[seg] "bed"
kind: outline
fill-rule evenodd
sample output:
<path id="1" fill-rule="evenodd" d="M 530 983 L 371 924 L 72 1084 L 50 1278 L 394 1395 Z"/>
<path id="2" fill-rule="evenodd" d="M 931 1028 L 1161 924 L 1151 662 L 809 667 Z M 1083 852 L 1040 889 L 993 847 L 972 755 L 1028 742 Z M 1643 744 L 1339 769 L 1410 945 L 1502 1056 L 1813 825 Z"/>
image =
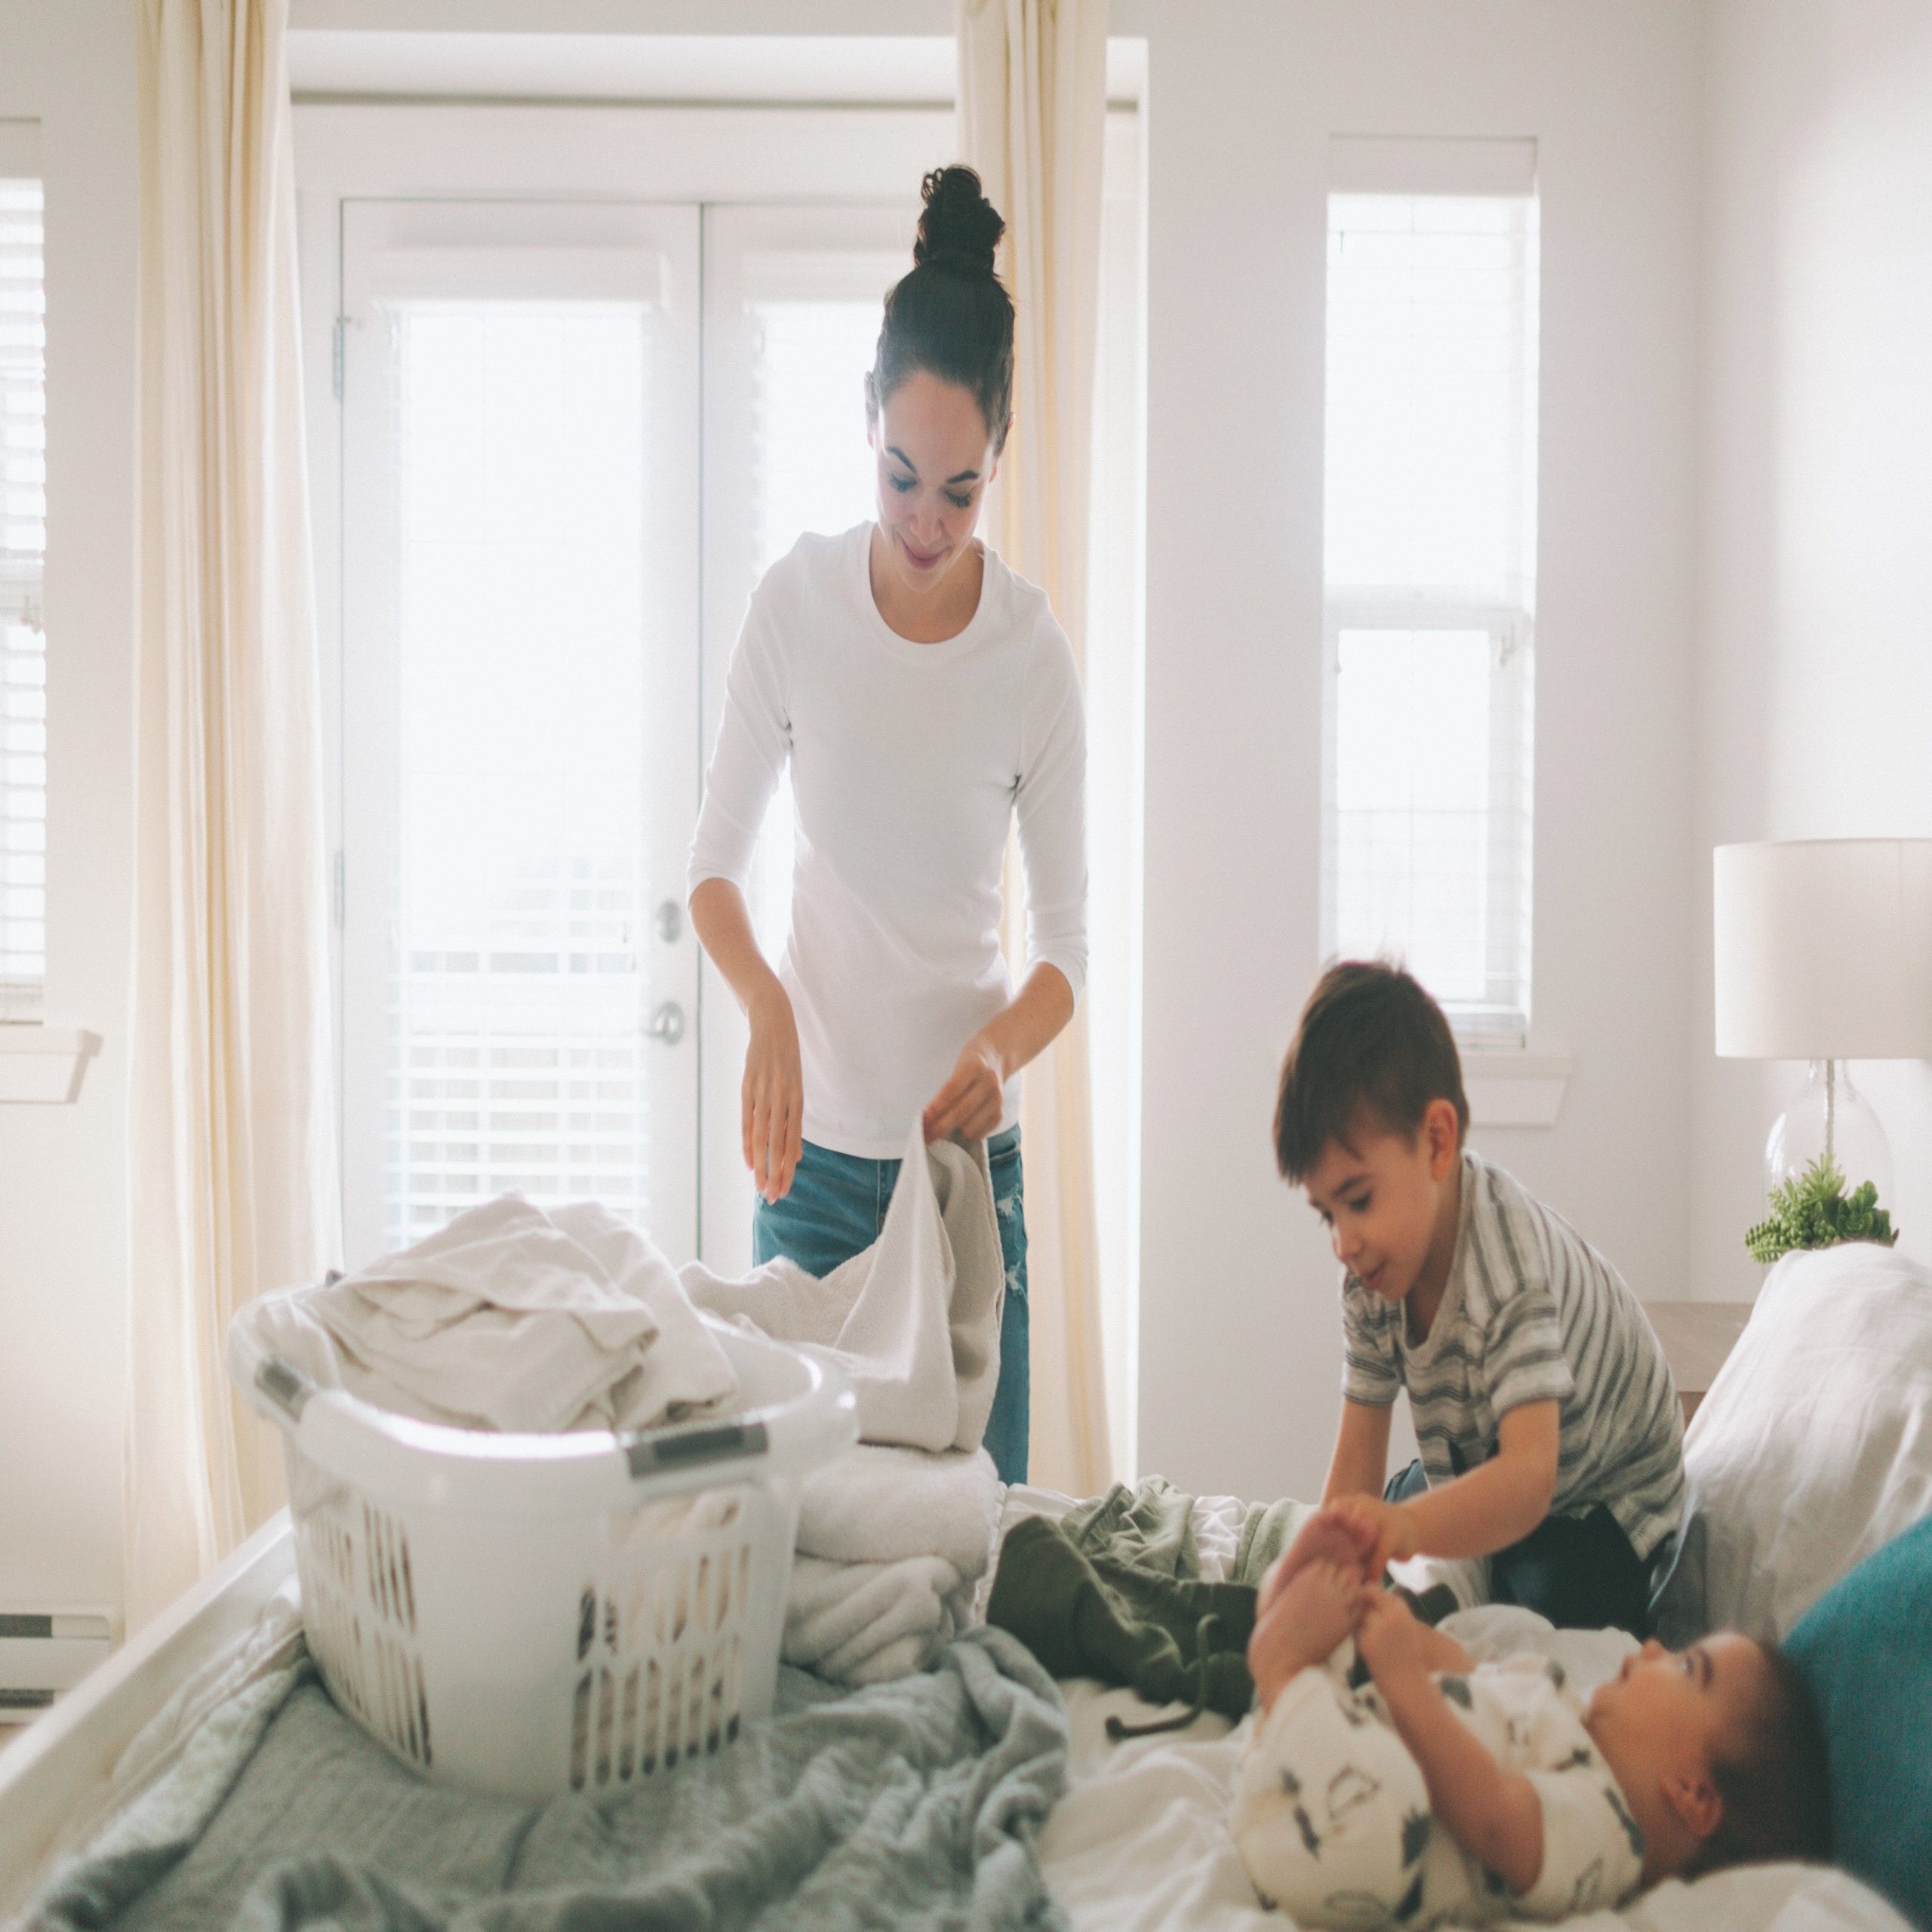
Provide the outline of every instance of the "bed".
<path id="1" fill-rule="evenodd" d="M 1723 1622 L 1783 1638 L 1837 1580 L 1932 1512 L 1932 1272 L 1877 1250 L 1844 1251 L 1789 1260 L 1774 1274 L 1743 1339 L 1708 1395 L 1687 1441 L 1694 1514 L 1663 1609 L 1675 1639 Z M 158 1767 L 192 1741 L 199 1718 L 263 1669 L 295 1626 L 293 1543 L 285 1521 L 277 1519 L 0 1755 L 0 1925 L 27 1903 L 52 1864 L 152 1781 Z M 1155 1715 L 1130 1693 L 1082 1681 L 1061 1684 L 1068 1727 L 1067 1786 L 1038 1837 L 1045 1888 L 1077 1932 L 1140 1932 L 1157 1927 L 1250 1927 L 1276 1923 L 1247 1885 L 1223 1823 L 1241 1738 L 1233 1726 L 1209 1714 L 1168 1734 L 1112 1743 L 1106 1720 Z M 1906 1923 L 1876 1892 L 1838 1871 L 1772 1866 L 1660 1886 L 1635 1903 L 1619 1921 L 1635 1932 L 1891 1932 Z M 1891 1826 L 1915 1847 L 1932 1841 L 1932 1816 L 1901 1816 Z"/>

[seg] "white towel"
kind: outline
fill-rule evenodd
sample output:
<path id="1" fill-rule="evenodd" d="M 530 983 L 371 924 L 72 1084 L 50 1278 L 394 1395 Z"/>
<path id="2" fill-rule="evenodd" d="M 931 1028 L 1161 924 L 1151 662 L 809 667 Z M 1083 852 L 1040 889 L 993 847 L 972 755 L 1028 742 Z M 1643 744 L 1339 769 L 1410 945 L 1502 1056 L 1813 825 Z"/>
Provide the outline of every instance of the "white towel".
<path id="1" fill-rule="evenodd" d="M 587 1203 L 549 1215 L 516 1196 L 506 1196 L 463 1213 L 426 1240 L 325 1286 L 256 1302 L 241 1314 L 266 1352 L 282 1356 L 322 1386 L 341 1387 L 389 1411 L 462 1427 L 546 1433 L 581 1428 L 643 1429 L 734 1393 L 737 1380 L 721 1347 L 688 1304 L 669 1264 L 645 1239 L 601 1208 Z"/>
<path id="2" fill-rule="evenodd" d="M 693 1302 L 728 1318 L 747 1321 L 764 1334 L 837 1364 L 855 1388 L 862 1440 L 934 1451 L 979 1448 L 996 1389 L 1004 1271 L 984 1143 L 940 1143 L 928 1148 L 915 1122 L 881 1233 L 874 1245 L 821 1279 L 784 1260 L 729 1280 L 694 1262 L 679 1277 Z"/>
<path id="3" fill-rule="evenodd" d="M 861 1684 L 883 1681 L 922 1667 L 940 1645 L 955 1634 L 960 1578 L 943 1558 L 912 1557 L 891 1564 L 830 1562 L 802 1555 L 795 1558 L 782 1647 L 785 1660 L 836 1681 Z"/>
<path id="4" fill-rule="evenodd" d="M 987 1452 L 940 1454 L 858 1444 L 808 1478 L 801 1490 L 798 1547 L 788 1593 L 784 1656 L 836 1681 L 877 1683 L 924 1668 L 938 1647 L 964 1625 L 978 1580 L 989 1566 L 999 1512 L 1000 1484 Z"/>
<path id="5" fill-rule="evenodd" d="M 805 1555 L 851 1563 L 884 1562 L 923 1555 L 942 1557 L 965 1582 L 976 1581 L 988 1566 L 999 1511 L 999 1484 L 992 1458 L 984 1450 L 939 1454 L 860 1443 L 847 1450 L 810 1475 L 802 1485 L 797 1546 Z"/>

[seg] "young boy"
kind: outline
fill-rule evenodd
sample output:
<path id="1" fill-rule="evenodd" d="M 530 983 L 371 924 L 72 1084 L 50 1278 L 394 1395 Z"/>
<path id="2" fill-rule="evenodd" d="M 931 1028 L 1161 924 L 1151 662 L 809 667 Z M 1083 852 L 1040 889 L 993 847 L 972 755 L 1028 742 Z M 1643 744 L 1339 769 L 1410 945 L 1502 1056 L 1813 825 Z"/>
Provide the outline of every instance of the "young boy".
<path id="1" fill-rule="evenodd" d="M 1324 972 L 1306 1004 L 1283 1067 L 1274 1131 L 1281 1172 L 1306 1189 L 1343 1266 L 1344 1409 L 1322 1501 L 1345 1499 L 1376 1534 L 1375 1564 L 1417 1554 L 1488 1559 L 1491 1597 L 1537 1611 L 1557 1626 L 1647 1630 L 1652 1576 L 1673 1543 L 1683 1506 L 1682 1423 L 1678 1396 L 1654 1331 L 1617 1272 L 1560 1217 L 1463 1144 L 1469 1113 L 1454 1040 L 1440 1008 L 1407 973 L 1382 963 L 1343 962 Z M 1384 1491 L 1392 1404 L 1407 1389 L 1421 1456 Z"/>
<path id="2" fill-rule="evenodd" d="M 1359 1563 L 1305 1556 L 1256 1630 L 1250 1653 L 1263 1711 L 1241 1769 L 1232 1823 L 1240 1856 L 1263 1899 L 1303 1924 L 1397 1924 L 1414 1932 L 1451 1917 L 1464 1922 L 1520 1915 L 1551 1919 L 1612 1907 L 1660 1878 L 1761 1859 L 1828 1856 L 1829 1816 L 1822 1733 L 1803 1683 L 1782 1656 L 1735 1633 L 1721 1633 L 1678 1655 L 1650 1641 L 1584 1705 L 1556 1663 L 1532 1655 L 1477 1666 L 1454 1638 L 1418 1623 L 1397 1595 L 1369 1583 Z M 1374 1685 L 1352 1690 L 1340 1669 L 1351 1633 Z"/>

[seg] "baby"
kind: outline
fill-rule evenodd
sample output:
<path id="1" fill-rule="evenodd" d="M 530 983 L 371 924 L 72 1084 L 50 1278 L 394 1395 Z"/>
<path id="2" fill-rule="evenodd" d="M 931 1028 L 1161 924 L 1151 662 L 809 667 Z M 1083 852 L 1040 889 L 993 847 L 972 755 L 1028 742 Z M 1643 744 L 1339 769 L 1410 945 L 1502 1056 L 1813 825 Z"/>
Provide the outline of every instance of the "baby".
<path id="1" fill-rule="evenodd" d="M 1320 1512 L 1264 1583 L 1248 1656 L 1262 1709 L 1238 1779 L 1232 1829 L 1244 1863 L 1264 1903 L 1309 1925 L 1426 1927 L 1445 1919 L 1550 1918 L 1614 1906 L 1657 1879 L 1758 1860 L 1826 1857 L 1829 1833 L 1822 1736 L 1802 1681 L 1780 1654 L 1736 1633 L 1721 1633 L 1678 1654 L 1649 1641 L 1585 1703 L 1568 1685 L 1560 1664 L 1534 1656 L 1478 1666 L 1454 1638 L 1418 1622 L 1401 1595 L 1367 1579 L 1377 1529 L 1345 1502 Z M 1352 1689 L 1347 1675 L 1349 1638 L 1373 1681 Z"/>

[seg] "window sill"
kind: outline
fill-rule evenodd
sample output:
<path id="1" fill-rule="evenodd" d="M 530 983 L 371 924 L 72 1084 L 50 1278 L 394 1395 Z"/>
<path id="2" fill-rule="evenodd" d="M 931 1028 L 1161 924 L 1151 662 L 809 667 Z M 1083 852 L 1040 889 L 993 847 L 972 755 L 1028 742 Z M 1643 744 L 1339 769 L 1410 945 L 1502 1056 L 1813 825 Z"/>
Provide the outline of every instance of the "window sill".
<path id="1" fill-rule="evenodd" d="M 1550 1128 L 1556 1124 L 1571 1069 L 1571 1057 L 1566 1053 L 1537 1053 L 1518 1050 L 1464 1051 L 1461 1057 L 1466 1092 L 1474 1126 Z"/>
<path id="2" fill-rule="evenodd" d="M 100 1049 L 100 1035 L 83 1029 L 13 1023 L 0 1025 L 0 1103 L 70 1104 L 78 1097 L 87 1062 Z"/>

